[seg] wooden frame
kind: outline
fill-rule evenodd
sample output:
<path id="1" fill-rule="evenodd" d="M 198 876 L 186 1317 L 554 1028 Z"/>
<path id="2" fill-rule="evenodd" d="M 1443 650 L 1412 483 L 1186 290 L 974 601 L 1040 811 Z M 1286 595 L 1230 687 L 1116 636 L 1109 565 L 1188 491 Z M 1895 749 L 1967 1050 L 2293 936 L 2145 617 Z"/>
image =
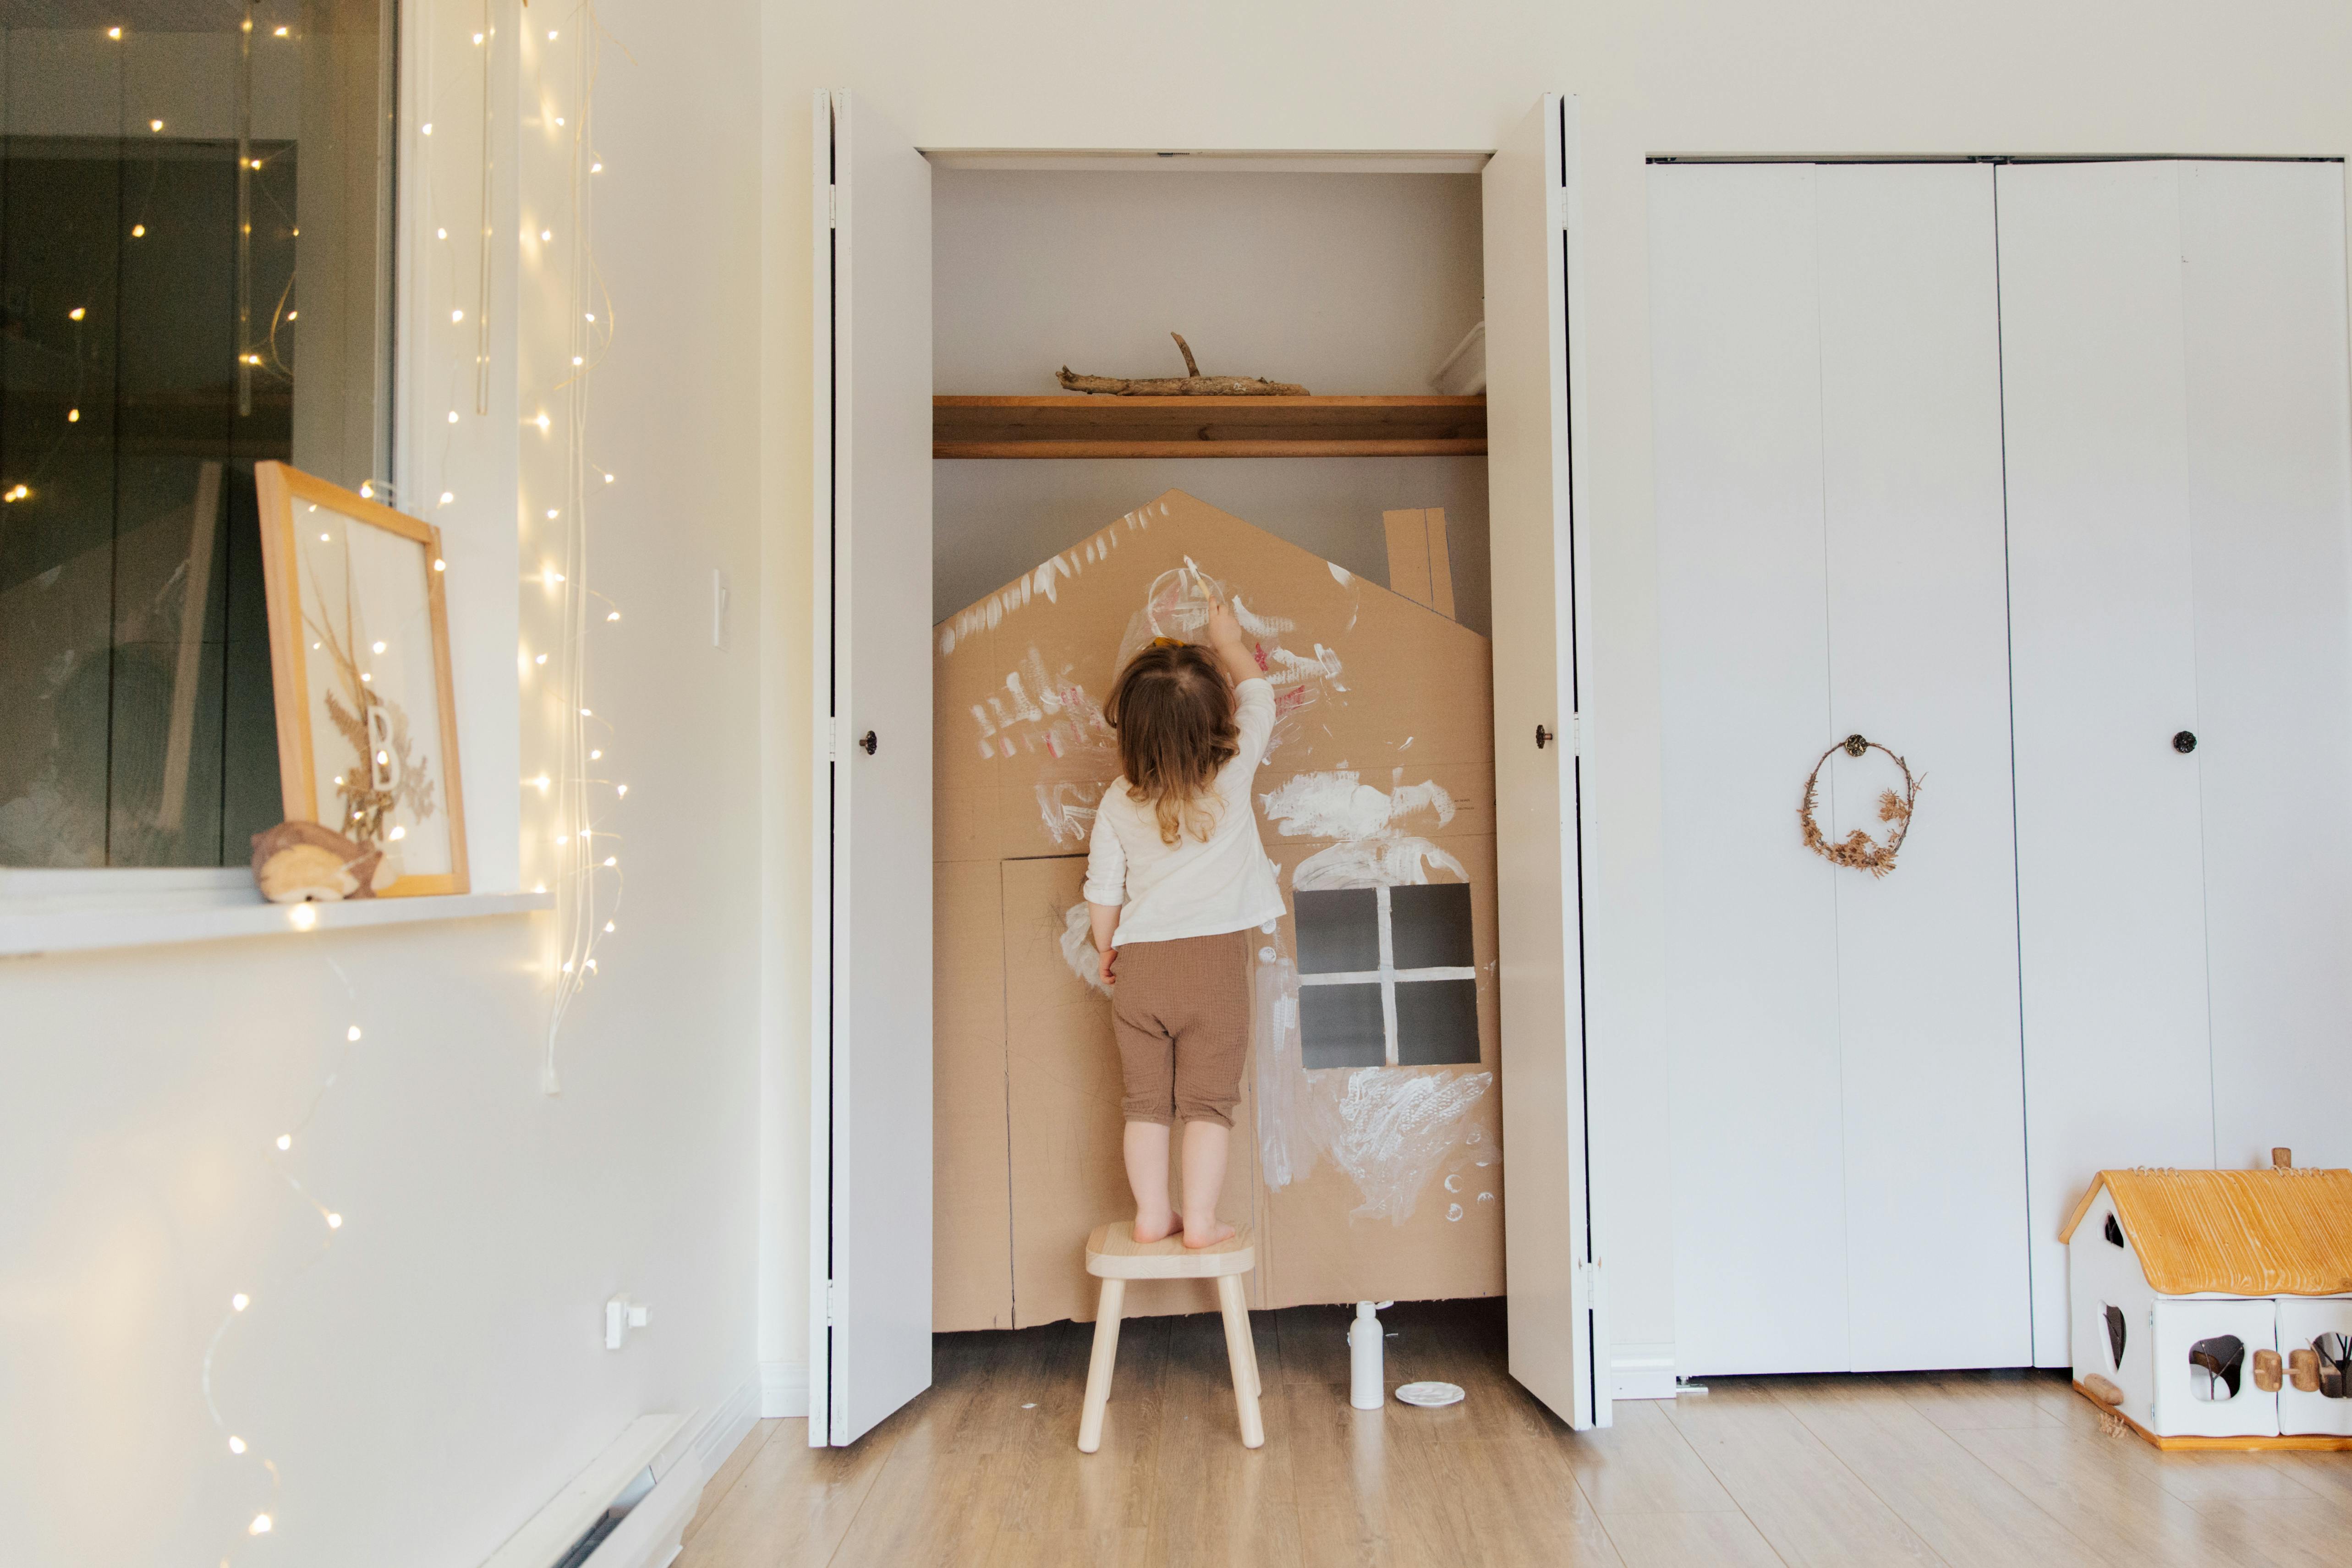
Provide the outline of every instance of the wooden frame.
<path id="1" fill-rule="evenodd" d="M 433 689 L 437 710 L 443 812 L 447 824 L 448 869 L 400 876 L 384 892 L 386 897 L 461 894 L 469 890 L 455 699 L 438 530 L 283 463 L 260 462 L 256 468 L 282 789 L 287 820 L 319 821 L 318 771 L 311 718 L 311 676 L 295 518 L 298 503 L 331 509 L 347 521 L 376 529 L 421 546 L 425 566 L 423 587 L 432 642 Z"/>

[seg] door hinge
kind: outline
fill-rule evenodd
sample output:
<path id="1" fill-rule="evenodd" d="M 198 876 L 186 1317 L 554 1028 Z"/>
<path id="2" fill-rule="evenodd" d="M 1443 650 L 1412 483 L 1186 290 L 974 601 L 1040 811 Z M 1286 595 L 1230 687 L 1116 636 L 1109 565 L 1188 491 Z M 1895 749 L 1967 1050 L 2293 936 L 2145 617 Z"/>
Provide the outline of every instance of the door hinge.
<path id="1" fill-rule="evenodd" d="M 837 1324 L 842 1321 L 840 1283 L 835 1280 L 827 1280 L 825 1287 L 825 1323 L 829 1326 Z"/>
<path id="2" fill-rule="evenodd" d="M 838 761 L 839 721 L 831 715 L 818 719 L 818 743 L 828 762 Z"/>
<path id="3" fill-rule="evenodd" d="M 828 228 L 836 230 L 838 226 L 839 187 L 836 184 L 827 186 L 827 208 Z"/>
<path id="4" fill-rule="evenodd" d="M 1580 1260 L 1574 1265 L 1576 1291 L 1580 1300 L 1576 1304 L 1589 1310 L 1597 1307 L 1601 1283 L 1601 1264 L 1597 1260 Z"/>
<path id="5" fill-rule="evenodd" d="M 1547 205 L 1549 222 L 1552 228 L 1564 231 L 1569 227 L 1569 211 L 1568 192 L 1564 186 L 1554 186 L 1548 191 Z"/>

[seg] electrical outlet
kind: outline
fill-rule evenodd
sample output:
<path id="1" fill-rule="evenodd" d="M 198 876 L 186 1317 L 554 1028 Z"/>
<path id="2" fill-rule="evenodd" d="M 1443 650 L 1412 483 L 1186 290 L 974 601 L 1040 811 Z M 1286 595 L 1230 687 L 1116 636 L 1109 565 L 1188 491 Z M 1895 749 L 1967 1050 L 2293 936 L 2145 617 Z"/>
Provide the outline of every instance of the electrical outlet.
<path id="1" fill-rule="evenodd" d="M 622 1349 L 629 1329 L 647 1327 L 651 1310 L 645 1304 L 633 1302 L 626 1294 L 616 1294 L 605 1302 L 605 1345 L 609 1352 Z"/>

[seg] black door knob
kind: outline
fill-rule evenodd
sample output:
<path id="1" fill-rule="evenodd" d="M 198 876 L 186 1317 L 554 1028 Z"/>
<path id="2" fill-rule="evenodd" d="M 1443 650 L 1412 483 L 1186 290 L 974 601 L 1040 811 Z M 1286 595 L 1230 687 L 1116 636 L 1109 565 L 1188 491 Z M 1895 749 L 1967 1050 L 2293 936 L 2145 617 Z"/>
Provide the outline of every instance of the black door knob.
<path id="1" fill-rule="evenodd" d="M 2184 730 L 2176 733 L 2172 739 L 2173 748 L 2179 752 L 2185 754 L 2191 752 L 2195 750 L 2198 742 L 2196 735 L 2190 731 Z"/>
<path id="2" fill-rule="evenodd" d="M 877 737 L 875 731 L 869 730 L 862 738 L 858 743 L 869 756 L 876 754 L 878 744 Z"/>

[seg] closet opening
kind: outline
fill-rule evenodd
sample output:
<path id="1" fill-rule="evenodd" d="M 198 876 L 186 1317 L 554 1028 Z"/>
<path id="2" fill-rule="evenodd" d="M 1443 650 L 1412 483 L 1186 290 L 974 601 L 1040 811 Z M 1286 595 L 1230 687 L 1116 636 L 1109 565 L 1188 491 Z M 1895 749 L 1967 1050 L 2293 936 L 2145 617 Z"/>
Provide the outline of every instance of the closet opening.
<path id="1" fill-rule="evenodd" d="M 1253 1306 L 1501 1294 L 1504 1281 L 1492 676 L 1481 165 L 1485 159 L 930 155 L 938 973 L 987 988 L 990 1005 L 935 997 L 934 1328 L 944 1331 L 1090 1319 L 1096 1298 L 1073 1239 L 1130 1207 L 1120 1162 L 1119 1085 L 1108 1002 L 1098 990 L 1080 887 L 1097 802 L 1118 764 L 1099 703 L 1119 662 L 1151 635 L 1188 634 L 1187 560 L 1232 596 L 1278 700 L 1277 729 L 1252 795 L 1287 910 L 1252 938 L 1253 1037 L 1221 1215 L 1255 1231 Z M 1129 1290 L 1128 1314 L 1212 1310 L 1205 1289 L 1177 1280 Z M 1284 388 L 1272 395 L 1236 395 L 1234 377 Z"/>

